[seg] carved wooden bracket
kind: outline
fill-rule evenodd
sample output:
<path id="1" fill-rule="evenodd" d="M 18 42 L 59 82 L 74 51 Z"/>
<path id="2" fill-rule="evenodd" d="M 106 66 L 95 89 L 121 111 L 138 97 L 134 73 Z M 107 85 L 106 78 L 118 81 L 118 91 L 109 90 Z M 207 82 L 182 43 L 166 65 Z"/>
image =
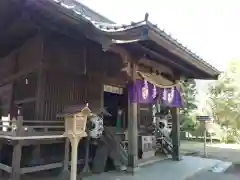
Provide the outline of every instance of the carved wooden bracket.
<path id="1" fill-rule="evenodd" d="M 131 81 L 132 77 L 131 70 L 131 64 L 133 61 L 132 55 L 127 50 L 122 47 L 118 46 L 114 44 L 110 46 L 109 51 L 116 53 L 120 55 L 124 65 L 124 68 L 121 69 L 121 73 L 122 71 L 125 79 L 126 78 L 129 81 Z"/>

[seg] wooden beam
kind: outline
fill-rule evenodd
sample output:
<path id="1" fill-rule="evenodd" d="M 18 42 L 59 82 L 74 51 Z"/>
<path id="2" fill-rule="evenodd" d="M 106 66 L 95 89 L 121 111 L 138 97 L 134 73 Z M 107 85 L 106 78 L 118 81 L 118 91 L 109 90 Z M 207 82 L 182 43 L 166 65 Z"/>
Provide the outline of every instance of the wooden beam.
<path id="1" fill-rule="evenodd" d="M 48 145 L 49 144 L 53 144 L 64 143 L 64 139 L 40 139 L 36 141 L 37 140 L 31 139 L 29 140 L 22 140 L 22 146 L 30 146 L 40 144 Z M 14 140 L 4 139 L 2 139 L 6 141 L 1 143 L 5 144 L 12 145 L 14 144 Z"/>
<path id="2" fill-rule="evenodd" d="M 8 12 L 8 16 L 6 21 L 2 23 L 1 22 L 0 30 L 1 34 L 0 37 L 3 36 L 4 36 L 5 32 L 6 32 L 10 29 L 11 25 L 22 17 L 21 15 L 22 13 L 23 7 L 25 3 L 23 0 L 20 4 L 20 2 L 14 3 L 10 1 L 7 2 L 9 3 L 6 8 L 11 9 Z"/>
<path id="3" fill-rule="evenodd" d="M 21 100 L 14 101 L 14 104 L 17 105 L 26 103 L 35 102 L 36 101 L 36 97 L 31 97 L 33 98 L 28 98 Z"/>
<path id="4" fill-rule="evenodd" d="M 186 74 L 190 77 L 188 78 L 193 77 L 194 77 L 195 73 L 198 76 L 203 76 L 202 73 L 201 73 L 196 69 L 192 69 L 187 67 L 189 66 L 185 66 L 185 67 L 180 65 L 175 61 L 177 60 L 171 59 L 170 59 L 150 49 L 146 47 L 142 46 L 140 48 L 144 51 L 157 58 L 158 60 L 163 62 L 167 64 L 166 65 L 172 66 L 173 67 L 179 71 L 186 72 Z"/>
<path id="5" fill-rule="evenodd" d="M 155 43 L 167 49 L 168 49 L 168 51 L 176 57 L 179 57 L 178 60 L 185 64 L 184 66 L 188 64 L 193 71 L 198 71 L 202 74 L 200 77 L 204 77 L 202 75 L 205 74 L 204 76 L 208 77 L 209 78 L 213 78 L 220 73 L 219 71 L 204 61 L 194 53 L 193 53 L 187 49 L 188 48 L 182 47 L 177 43 L 173 41 L 169 40 L 166 40 L 169 38 L 164 38 L 161 35 L 159 39 L 159 34 L 153 31 L 150 31 L 149 36 L 151 40 L 157 42 Z"/>
<path id="6" fill-rule="evenodd" d="M 32 9 L 28 9 L 28 13 L 30 14 L 31 20 L 34 25 L 41 29 L 53 31 L 55 31 L 66 36 L 76 40 L 76 39 L 81 41 L 82 40 L 87 38 L 82 34 L 82 33 L 79 28 L 79 26 L 74 26 L 62 20 L 54 18 L 54 14 L 53 16 L 47 16 L 49 17 L 42 15 L 43 11 L 39 11 L 39 9 L 35 9 L 31 8 Z"/>
<path id="7" fill-rule="evenodd" d="M 11 167 L 2 163 L 0 163 L 0 170 L 2 170 L 6 172 L 11 173 L 12 169 Z"/>
<path id="8" fill-rule="evenodd" d="M 47 64 L 49 63 L 44 63 L 44 69 L 47 70 L 52 71 L 50 72 L 55 72 L 68 73 L 78 75 L 85 75 L 85 72 L 81 71 L 80 71 L 74 67 L 73 68 L 63 67 L 57 67 L 53 65 Z"/>
<path id="9" fill-rule="evenodd" d="M 24 9 L 24 2 L 25 1 L 21 2 L 16 13 L 15 12 L 15 17 L 11 20 L 7 26 L 8 27 L 4 27 L 4 30 L 1 31 L 0 40 L 1 38 L 0 47 L 1 51 L 0 52 L 0 56 L 3 57 L 9 54 L 12 50 L 16 49 L 22 45 L 25 41 L 34 35 L 35 35 L 36 30 L 36 26 L 32 23 L 26 15 L 26 13 L 28 10 L 29 9 Z M 19 29 L 20 27 L 20 31 Z M 24 28 L 24 32 L 23 30 Z"/>
<path id="10" fill-rule="evenodd" d="M 20 136 L 4 135 L 0 135 L 0 138 L 4 138 L 10 140 L 36 140 L 34 141 L 39 140 L 48 140 L 57 139 L 61 139 L 65 138 L 65 135 L 47 135 L 31 136 Z"/>
<path id="11" fill-rule="evenodd" d="M 0 87 L 6 84 L 14 81 L 18 79 L 23 78 L 27 76 L 32 73 L 37 71 L 40 65 L 41 64 L 37 63 L 34 66 L 30 67 L 28 68 L 30 69 L 23 70 L 17 73 L 6 78 L 0 82 Z"/>
<path id="12" fill-rule="evenodd" d="M 27 167 L 21 168 L 21 170 L 20 174 L 24 174 L 37 172 L 41 171 L 46 170 L 54 169 L 62 167 L 62 162 L 59 162 L 50 164 L 42 165 L 31 167 Z"/>

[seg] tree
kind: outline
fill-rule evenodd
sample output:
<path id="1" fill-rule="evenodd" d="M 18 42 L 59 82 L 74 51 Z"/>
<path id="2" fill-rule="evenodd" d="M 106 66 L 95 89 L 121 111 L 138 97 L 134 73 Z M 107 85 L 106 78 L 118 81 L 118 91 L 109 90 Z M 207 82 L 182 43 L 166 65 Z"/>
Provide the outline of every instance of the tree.
<path id="1" fill-rule="evenodd" d="M 213 117 L 216 122 L 223 126 L 231 127 L 240 129 L 240 87 L 239 83 L 240 71 L 240 62 L 239 60 L 235 60 L 230 63 L 228 69 L 220 75 L 219 79 L 209 87 L 209 99 L 208 103 L 211 108 L 211 113 Z"/>
<path id="2" fill-rule="evenodd" d="M 194 79 L 191 79 L 187 81 L 182 81 L 180 82 L 181 84 L 183 102 L 184 104 L 184 108 L 182 110 L 183 114 L 188 115 L 194 110 L 197 109 L 196 102 L 196 94 L 197 92 L 196 87 L 196 83 Z"/>
<path id="3" fill-rule="evenodd" d="M 195 118 L 192 115 L 193 112 L 197 109 L 196 100 L 196 94 L 197 92 L 196 87 L 196 83 L 194 79 L 191 79 L 187 81 L 182 81 L 180 82 L 181 86 L 181 92 L 183 100 L 184 107 L 181 110 L 181 125 L 183 129 L 191 129 L 191 130 L 195 128 L 196 124 Z"/>

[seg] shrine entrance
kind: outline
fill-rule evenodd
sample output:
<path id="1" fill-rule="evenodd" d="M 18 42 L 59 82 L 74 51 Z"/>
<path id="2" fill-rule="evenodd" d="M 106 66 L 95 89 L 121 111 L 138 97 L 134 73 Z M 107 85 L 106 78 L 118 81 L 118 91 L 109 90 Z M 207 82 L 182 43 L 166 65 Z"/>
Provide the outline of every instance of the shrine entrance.
<path id="1" fill-rule="evenodd" d="M 104 116 L 104 125 L 107 126 L 117 127 L 118 129 L 122 128 L 126 128 L 127 124 L 126 118 L 128 105 L 127 102 L 127 93 L 124 93 L 124 89 L 122 88 L 111 86 L 106 86 L 105 84 L 104 89 L 104 108 L 112 115 L 110 116 Z"/>

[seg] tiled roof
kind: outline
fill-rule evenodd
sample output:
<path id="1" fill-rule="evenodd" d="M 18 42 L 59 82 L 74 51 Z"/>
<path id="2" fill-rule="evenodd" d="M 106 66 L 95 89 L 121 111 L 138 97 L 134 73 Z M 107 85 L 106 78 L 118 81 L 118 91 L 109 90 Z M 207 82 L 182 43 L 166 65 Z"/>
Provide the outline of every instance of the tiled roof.
<path id="1" fill-rule="evenodd" d="M 218 72 L 218 70 L 205 61 L 186 47 L 180 43 L 169 34 L 168 34 L 163 30 L 159 28 L 155 25 L 148 21 L 147 18 L 144 20 L 139 22 L 133 23 L 127 25 L 114 23 L 114 22 L 99 14 L 89 8 L 81 3 L 75 0 L 51 0 L 49 1 L 53 1 L 57 4 L 71 11 L 80 16 L 86 21 L 93 25 L 95 28 L 103 33 L 109 33 L 107 34 L 122 32 L 136 28 L 141 27 L 146 27 L 155 32 L 160 36 L 182 50 L 188 54 L 194 59 L 195 59 L 202 62 L 201 63 L 217 72 Z"/>
<path id="2" fill-rule="evenodd" d="M 114 22 L 103 16 L 98 13 L 97 13 L 88 7 L 84 5 L 78 1 L 76 0 L 50 0 L 48 1 L 52 1 L 59 5 L 60 5 L 65 8 L 72 11 L 78 15 L 80 15 L 87 20 L 91 21 L 104 22 L 110 24 L 114 24 Z"/>

